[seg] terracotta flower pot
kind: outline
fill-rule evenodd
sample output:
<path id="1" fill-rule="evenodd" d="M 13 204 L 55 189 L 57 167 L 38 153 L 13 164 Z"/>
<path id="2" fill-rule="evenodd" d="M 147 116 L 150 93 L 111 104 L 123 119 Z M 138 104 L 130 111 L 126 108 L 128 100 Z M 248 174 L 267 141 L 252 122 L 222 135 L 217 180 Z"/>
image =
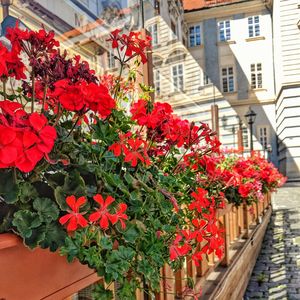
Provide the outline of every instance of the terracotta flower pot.
<path id="1" fill-rule="evenodd" d="M 100 279 L 94 271 L 76 261 L 72 263 L 68 263 L 65 257 L 61 257 L 58 253 L 53 253 L 49 251 L 38 248 L 32 251 L 25 247 L 20 239 L 16 235 L 10 234 L 0 234 L 0 300 L 18 300 L 22 299 L 27 300 L 60 300 L 65 298 L 93 283 Z"/>

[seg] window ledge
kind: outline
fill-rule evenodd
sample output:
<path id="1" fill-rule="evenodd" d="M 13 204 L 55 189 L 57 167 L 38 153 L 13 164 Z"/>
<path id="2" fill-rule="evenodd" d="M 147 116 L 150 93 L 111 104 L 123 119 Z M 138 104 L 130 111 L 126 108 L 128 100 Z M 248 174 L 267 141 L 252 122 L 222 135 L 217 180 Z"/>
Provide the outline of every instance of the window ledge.
<path id="1" fill-rule="evenodd" d="M 218 41 L 217 44 L 219 46 L 229 45 L 232 44 L 236 44 L 236 41 L 232 40 L 228 40 L 226 41 Z"/>
<path id="2" fill-rule="evenodd" d="M 250 88 L 250 91 L 253 92 L 264 92 L 268 90 L 265 88 Z"/>
<path id="3" fill-rule="evenodd" d="M 248 42 L 260 40 L 265 40 L 265 37 L 263 36 L 257 36 L 255 37 L 250 37 L 245 39 L 246 42 Z"/>
<path id="4" fill-rule="evenodd" d="M 182 94 L 186 92 L 185 90 L 177 90 L 179 91 L 174 91 L 168 94 L 169 97 L 172 97 L 173 96 Z"/>
<path id="5" fill-rule="evenodd" d="M 189 46 L 189 49 L 198 49 L 196 48 L 200 49 L 205 47 L 204 46 L 203 44 L 199 44 L 201 45 Z"/>

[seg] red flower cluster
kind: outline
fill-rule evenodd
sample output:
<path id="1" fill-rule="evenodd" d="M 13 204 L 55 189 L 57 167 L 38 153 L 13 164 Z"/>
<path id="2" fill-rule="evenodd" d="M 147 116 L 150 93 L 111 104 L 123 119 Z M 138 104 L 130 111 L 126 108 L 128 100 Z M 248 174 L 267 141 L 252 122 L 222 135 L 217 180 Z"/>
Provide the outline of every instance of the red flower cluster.
<path id="1" fill-rule="evenodd" d="M 89 110 L 99 114 L 101 118 L 105 118 L 111 114 L 112 110 L 116 107 L 116 103 L 114 99 L 109 95 L 107 88 L 100 84 L 100 85 L 92 82 L 88 83 L 85 81 L 80 81 L 73 83 L 67 79 L 63 79 L 58 81 L 54 84 L 55 88 L 54 92 L 51 95 L 52 98 L 56 98 L 63 108 L 69 111 L 85 113 Z"/>
<path id="2" fill-rule="evenodd" d="M 124 161 L 127 162 L 131 163 L 131 167 L 136 167 L 139 161 L 144 164 L 149 165 L 151 164 L 149 157 L 147 153 L 148 147 L 148 145 L 146 141 L 140 138 L 132 138 L 132 136 L 130 132 L 124 135 L 119 135 L 120 139 L 119 142 L 115 143 L 108 148 L 108 150 L 112 151 L 116 157 L 120 156 L 122 153 L 124 156 Z"/>
<path id="3" fill-rule="evenodd" d="M 201 124 L 200 126 L 196 126 L 193 122 L 191 124 L 188 120 L 183 120 L 173 114 L 173 111 L 170 105 L 166 103 L 155 102 L 153 105 L 144 99 L 140 99 L 135 103 L 133 104 L 131 109 L 132 119 L 136 121 L 141 126 L 146 126 L 148 131 L 148 137 L 157 144 L 157 147 L 152 147 L 152 151 L 158 155 L 162 155 L 166 151 L 170 149 L 170 146 L 175 145 L 179 148 L 183 147 L 187 149 L 195 146 L 200 146 L 202 140 L 206 142 L 213 152 L 218 152 L 220 144 L 212 132 L 206 124 Z"/>
<path id="4" fill-rule="evenodd" d="M 111 31 L 110 39 L 107 40 L 112 42 L 112 48 L 118 48 L 122 51 L 124 51 L 126 57 L 127 55 L 128 59 L 128 60 L 134 57 L 135 56 L 140 56 L 141 58 L 142 63 L 146 63 L 147 61 L 147 57 L 145 53 L 151 46 L 151 37 L 146 35 L 145 38 L 140 38 L 141 34 L 140 32 L 131 32 L 127 35 L 128 34 L 120 34 L 121 30 L 117 29 L 112 32 Z"/>
<path id="5" fill-rule="evenodd" d="M 25 70 L 25 66 L 19 57 L 19 53 L 16 51 L 14 47 L 13 46 L 10 52 L 1 42 L 0 44 L 0 76 L 2 80 L 5 80 L 9 77 L 13 77 L 18 80 L 22 79 L 26 79 Z"/>
<path id="6" fill-rule="evenodd" d="M 101 229 L 106 230 L 109 228 L 109 223 L 115 225 L 119 221 L 122 229 L 126 229 L 126 224 L 124 221 L 128 219 L 128 217 L 125 213 L 127 206 L 125 203 L 120 203 L 117 208 L 116 212 L 113 214 L 110 212 L 108 207 L 116 200 L 110 196 L 109 196 L 104 200 L 101 195 L 98 194 L 93 197 L 100 207 L 93 213 L 89 217 L 87 221 L 84 217 L 84 213 L 80 213 L 80 207 L 84 205 L 87 201 L 85 197 L 80 197 L 77 201 L 74 195 L 67 197 L 66 201 L 71 210 L 69 213 L 63 216 L 58 221 L 63 225 L 69 222 L 67 226 L 67 231 L 75 231 L 79 227 L 85 227 L 89 225 L 88 220 L 94 224 L 98 222 Z"/>
<path id="7" fill-rule="evenodd" d="M 38 31 L 28 30 L 23 30 L 19 28 L 18 25 L 14 28 L 8 28 L 6 37 L 9 39 L 12 45 L 12 49 L 13 47 L 18 54 L 22 51 L 25 51 L 29 57 L 34 57 L 36 58 L 44 52 L 50 53 L 56 51 L 55 48 L 59 46 L 59 42 L 54 39 L 54 31 L 46 32 L 43 28 Z"/>
<path id="8" fill-rule="evenodd" d="M 25 112 L 20 104 L 6 100 L 1 102 L 0 103 L 0 107 L 1 111 L 0 116 L 0 168 L 6 168 L 15 167 L 24 172 L 28 172 L 32 171 L 38 162 L 52 150 L 56 136 L 56 130 L 51 126 L 47 125 L 47 120 L 45 116 L 36 112 L 29 114 Z"/>
<path id="9" fill-rule="evenodd" d="M 198 188 L 196 192 L 192 192 L 191 197 L 192 195 L 193 200 L 188 207 L 189 211 L 195 215 L 190 224 L 191 228 L 188 230 L 180 230 L 170 248 L 170 259 L 173 260 L 186 255 L 193 249 L 192 244 L 196 245 L 201 242 L 206 241 L 206 243 L 200 250 L 196 250 L 192 255 L 193 260 L 198 267 L 203 255 L 215 252 L 217 256 L 221 259 L 224 251 L 224 247 L 223 230 L 218 225 L 218 220 L 216 216 L 216 209 L 219 207 L 216 202 L 213 196 L 209 197 L 208 195 L 208 191 L 202 188 Z"/>

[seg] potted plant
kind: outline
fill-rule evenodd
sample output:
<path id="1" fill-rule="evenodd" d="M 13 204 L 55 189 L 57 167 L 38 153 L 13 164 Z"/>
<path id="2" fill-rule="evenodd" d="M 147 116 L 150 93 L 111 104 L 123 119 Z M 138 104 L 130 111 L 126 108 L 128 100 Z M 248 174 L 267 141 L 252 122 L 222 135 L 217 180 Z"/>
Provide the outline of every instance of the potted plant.
<path id="1" fill-rule="evenodd" d="M 206 124 L 189 122 L 176 116 L 168 103 L 152 102 L 150 95 L 152 89 L 141 84 L 142 93 L 139 99 L 129 100 L 128 94 L 134 85 L 138 66 L 147 61 L 146 52 L 150 45 L 150 37 L 142 38 L 138 31 L 122 35 L 119 29 L 112 32 L 109 39 L 116 50 L 120 68 L 119 76 L 106 76 L 100 80 L 84 61 L 77 57 L 69 58 L 66 52 L 62 52 L 52 32 L 22 30 L 17 27 L 9 30 L 7 38 L 12 42 L 10 51 L 0 44 L 1 57 L 0 70 L 4 101 L 0 101 L 0 166 L 1 232 L 13 232 L 22 238 L 26 246 L 38 252 L 42 249 L 57 250 L 71 262 L 75 259 L 95 271 L 107 284 L 118 283 L 117 295 L 122 299 L 133 299 L 136 289 L 145 289 L 149 294 L 160 289 L 160 270 L 166 262 L 175 270 L 179 268 L 187 255 L 198 265 L 202 257 L 213 252 L 221 258 L 223 254 L 224 242 L 222 229 L 219 225 L 217 210 L 226 206 L 225 192 L 235 173 L 223 180 L 226 169 L 221 167 L 220 142 Z M 108 299 L 112 297 L 111 291 L 100 284 L 95 291 L 95 299 Z M 20 82 L 17 89 L 9 90 L 7 86 L 13 78 Z M 22 61 L 21 55 L 27 56 L 27 65 Z M 125 69 L 128 77 L 123 79 L 122 74 Z M 94 281 L 96 277 L 88 273 Z"/>

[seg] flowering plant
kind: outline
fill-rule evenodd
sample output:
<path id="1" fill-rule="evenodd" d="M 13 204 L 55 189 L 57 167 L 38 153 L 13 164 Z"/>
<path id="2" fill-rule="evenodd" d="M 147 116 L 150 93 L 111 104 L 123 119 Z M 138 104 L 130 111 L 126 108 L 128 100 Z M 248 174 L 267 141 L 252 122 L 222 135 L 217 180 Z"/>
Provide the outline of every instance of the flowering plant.
<path id="1" fill-rule="evenodd" d="M 150 89 L 141 85 L 144 96 L 132 102 L 128 112 L 122 106 L 126 92 L 132 88 L 136 76 L 129 70 L 127 80 L 121 78 L 122 72 L 134 58 L 136 66 L 147 61 L 147 49 L 151 46 L 149 37 L 142 39 L 139 33 L 121 34 L 119 30 L 112 32 L 109 39 L 117 50 L 121 74 L 115 78 L 107 76 L 100 82 L 95 73 L 80 57 L 69 58 L 66 52 L 61 52 L 52 32 L 23 30 L 16 28 L 9 30 L 8 37 L 11 43 L 11 51 L 0 45 L 2 53 L 0 67 L 4 101 L 0 101 L 0 222 L 1 232 L 12 230 L 23 238 L 26 245 L 31 248 L 37 247 L 48 248 L 52 251 L 60 250 L 70 262 L 75 258 L 97 271 L 107 284 L 118 282 L 117 295 L 122 299 L 133 299 L 137 288 L 145 288 L 150 292 L 160 290 L 160 269 L 167 262 L 175 269 L 179 267 L 187 255 L 198 265 L 204 255 L 214 252 L 221 259 L 224 245 L 222 228 L 219 224 L 216 211 L 226 205 L 225 188 L 235 175 L 221 167 L 220 142 L 206 124 L 191 123 L 176 116 L 168 103 L 151 102 Z M 113 294 L 102 286 L 96 289 L 97 299 L 109 299 Z M 276 185 L 276 179 L 269 181 L 270 171 L 265 164 L 266 172 L 261 177 L 267 184 Z M 16 90 L 6 87 L 14 79 L 22 81 Z M 225 173 L 228 179 L 226 183 L 221 178 Z M 22 60 L 25 55 L 28 62 L 26 66 Z M 254 157 L 253 162 L 264 164 Z"/>

